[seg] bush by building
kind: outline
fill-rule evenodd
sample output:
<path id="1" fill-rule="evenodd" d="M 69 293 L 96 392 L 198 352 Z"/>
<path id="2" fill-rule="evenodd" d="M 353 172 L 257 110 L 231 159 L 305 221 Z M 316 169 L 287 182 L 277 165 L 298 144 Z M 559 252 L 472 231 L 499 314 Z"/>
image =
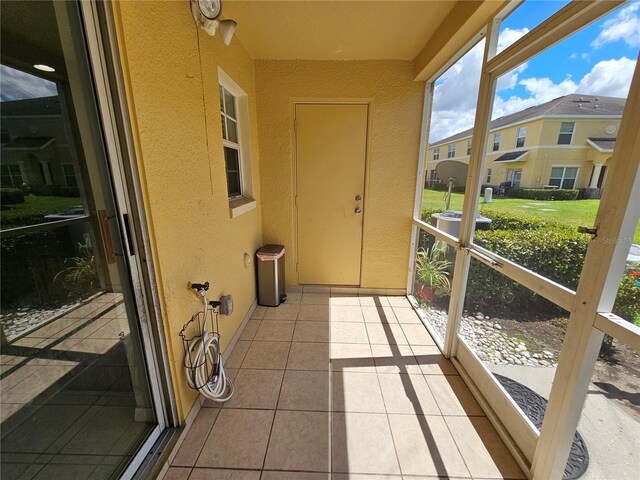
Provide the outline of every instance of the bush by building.
<path id="1" fill-rule="evenodd" d="M 567 189 L 532 189 L 510 188 L 508 194 L 509 198 L 513 198 L 528 199 L 541 201 L 568 200 L 577 200 L 581 198 L 579 190 Z"/>
<path id="2" fill-rule="evenodd" d="M 0 204 L 4 205 L 8 205 L 21 204 L 25 202 L 24 198 L 26 194 L 21 189 L 13 188 L 0 188 Z"/>

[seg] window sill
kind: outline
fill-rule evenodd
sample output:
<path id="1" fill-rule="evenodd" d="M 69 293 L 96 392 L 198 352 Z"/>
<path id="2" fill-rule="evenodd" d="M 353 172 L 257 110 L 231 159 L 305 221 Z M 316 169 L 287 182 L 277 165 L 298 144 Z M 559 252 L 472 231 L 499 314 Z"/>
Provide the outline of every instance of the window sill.
<path id="1" fill-rule="evenodd" d="M 229 200 L 229 210 L 231 218 L 235 218 L 256 208 L 256 202 L 253 198 L 247 197 L 240 198 Z"/>

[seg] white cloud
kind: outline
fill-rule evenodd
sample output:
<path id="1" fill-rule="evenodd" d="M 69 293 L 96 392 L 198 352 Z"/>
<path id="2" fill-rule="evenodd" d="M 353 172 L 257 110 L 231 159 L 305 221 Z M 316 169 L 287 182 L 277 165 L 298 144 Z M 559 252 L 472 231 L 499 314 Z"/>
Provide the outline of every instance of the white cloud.
<path id="1" fill-rule="evenodd" d="M 499 118 L 551 100 L 555 98 L 577 92 L 586 94 L 619 97 L 627 97 L 636 62 L 626 57 L 601 61 L 594 65 L 592 69 L 578 81 L 569 75 L 557 83 L 546 77 L 534 77 L 522 78 L 514 82 L 513 77 L 509 77 L 510 84 L 523 86 L 526 91 L 526 96 L 512 96 L 506 99 L 496 95 L 492 114 L 492 118 Z M 477 70 L 475 83 L 468 78 L 461 78 L 452 72 L 436 90 L 434 97 L 434 107 L 431 130 L 431 143 L 438 140 L 472 127 L 474 121 L 481 56 L 473 63 L 464 65 L 457 70 L 462 74 L 466 68 L 475 65 Z M 516 78 L 521 72 L 512 72 Z M 467 73 L 472 72 L 473 68 L 468 68 Z"/>
<path id="2" fill-rule="evenodd" d="M 613 18 L 604 21 L 602 29 L 598 36 L 591 44 L 592 47 L 597 48 L 609 43 L 613 43 L 622 40 L 630 47 L 640 47 L 640 18 L 638 14 L 640 10 L 640 2 L 635 2 L 620 10 Z"/>
<path id="3" fill-rule="evenodd" d="M 0 64 L 0 101 L 4 101 L 51 96 L 57 95 L 57 89 L 55 83 L 35 76 Z"/>
<path id="4" fill-rule="evenodd" d="M 521 29 L 512 29 L 506 26 L 500 33 L 498 38 L 497 53 L 499 53 L 512 44 L 529 32 L 529 28 L 525 27 Z"/>
<path id="5" fill-rule="evenodd" d="M 498 118 L 532 106 L 541 104 L 558 97 L 574 93 L 619 97 L 627 97 L 636 62 L 626 57 L 618 59 L 612 59 L 599 62 L 577 83 L 570 75 L 557 84 L 547 77 L 540 78 L 527 78 L 519 81 L 519 85 L 523 86 L 529 95 L 525 97 L 513 96 L 505 100 L 497 96 L 494 102 L 493 118 Z"/>
<path id="6" fill-rule="evenodd" d="M 619 97 L 627 97 L 631 81 L 637 61 L 624 57 L 618 59 L 605 60 L 597 63 L 590 72 L 585 75 L 580 82 L 577 88 L 578 91 L 590 94 L 597 95 Z"/>
<path id="7" fill-rule="evenodd" d="M 485 43 L 483 39 L 440 77 L 438 83 L 435 87 L 431 131 L 432 142 L 473 126 L 478 91 Z M 506 28 L 499 34 L 498 51 L 502 51 L 528 32 L 528 28 L 518 29 L 512 29 Z M 497 88 L 499 90 L 510 89 L 516 86 L 520 75 L 526 70 L 526 63 L 499 78 Z"/>

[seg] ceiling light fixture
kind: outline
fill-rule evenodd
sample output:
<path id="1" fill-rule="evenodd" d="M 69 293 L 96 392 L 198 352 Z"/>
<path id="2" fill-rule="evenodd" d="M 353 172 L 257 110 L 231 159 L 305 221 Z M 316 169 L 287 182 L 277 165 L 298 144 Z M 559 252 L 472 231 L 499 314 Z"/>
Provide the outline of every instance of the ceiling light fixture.
<path id="1" fill-rule="evenodd" d="M 55 70 L 53 67 L 43 64 L 37 64 L 33 65 L 34 68 L 45 72 L 55 72 Z"/>
<path id="2" fill-rule="evenodd" d="M 192 14 L 197 25 L 205 31 L 211 36 L 215 35 L 216 31 L 219 31 L 221 38 L 225 45 L 229 45 L 233 37 L 237 23 L 232 19 L 219 20 L 222 10 L 222 0 L 190 0 Z"/>

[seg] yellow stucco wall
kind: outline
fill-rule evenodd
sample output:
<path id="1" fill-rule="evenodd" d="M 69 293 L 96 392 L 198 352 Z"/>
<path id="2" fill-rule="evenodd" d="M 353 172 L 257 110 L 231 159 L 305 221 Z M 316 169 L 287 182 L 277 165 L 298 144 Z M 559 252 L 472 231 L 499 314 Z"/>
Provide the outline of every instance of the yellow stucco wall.
<path id="1" fill-rule="evenodd" d="M 411 221 L 418 158 L 424 83 L 413 81 L 413 62 L 395 61 L 359 61 L 341 62 L 319 61 L 256 61 L 256 74 L 260 148 L 263 233 L 265 243 L 282 243 L 287 249 L 286 266 L 287 284 L 297 284 L 295 265 L 296 228 L 294 198 L 295 185 L 294 158 L 293 103 L 300 100 L 313 101 L 370 101 L 369 148 L 367 158 L 368 175 L 366 184 L 361 286 L 371 288 L 406 288 L 410 243 Z"/>
<path id="2" fill-rule="evenodd" d="M 255 299 L 255 279 L 253 267 L 245 268 L 243 258 L 245 251 L 252 256 L 262 241 L 261 227 L 259 170 L 254 63 L 237 38 L 226 48 L 218 37 L 210 37 L 196 27 L 187 2 L 120 2 L 115 13 L 137 153 L 161 302 L 179 411 L 184 420 L 197 395 L 187 387 L 182 370 L 182 346 L 178 333 L 181 327 L 201 306 L 199 299 L 187 288 L 190 281 L 211 281 L 210 298 L 216 299 L 222 294 L 233 294 L 235 310 L 231 317 L 222 317 L 220 322 L 223 348 L 227 346 Z M 258 200 L 257 208 L 234 219 L 230 219 L 222 143 L 217 70 L 218 65 L 249 95 L 251 157 L 254 195 Z"/>

